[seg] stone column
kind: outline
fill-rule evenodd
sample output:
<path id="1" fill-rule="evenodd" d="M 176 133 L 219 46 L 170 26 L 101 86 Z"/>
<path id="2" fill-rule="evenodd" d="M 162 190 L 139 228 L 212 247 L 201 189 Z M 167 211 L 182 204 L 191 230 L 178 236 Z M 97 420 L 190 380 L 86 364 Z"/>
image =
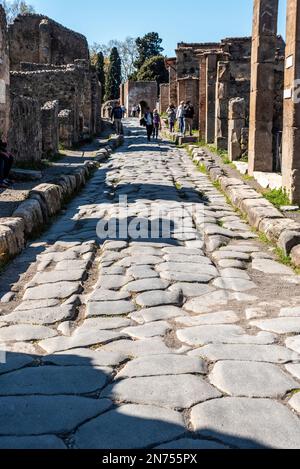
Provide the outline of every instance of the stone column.
<path id="1" fill-rule="evenodd" d="M 227 150 L 228 140 L 228 104 L 230 93 L 230 62 L 220 61 L 217 68 L 216 96 L 215 121 L 215 146 L 219 149 Z"/>
<path id="2" fill-rule="evenodd" d="M 278 11 L 278 0 L 255 0 L 254 5 L 252 47 L 251 68 L 250 120 L 249 129 L 249 174 L 253 175 L 254 171 L 258 171 L 271 172 L 273 168 L 273 134 L 272 136 L 273 122 L 274 90 L 274 73 L 276 46 L 277 29 Z"/>
<path id="3" fill-rule="evenodd" d="M 284 106 L 283 117 L 283 147 L 282 164 L 283 184 L 290 198 L 293 203 L 300 203 L 300 107 L 300 7 L 300 0 L 288 0 L 287 5 L 287 26 L 286 49 L 285 76 Z"/>
<path id="4" fill-rule="evenodd" d="M 10 115 L 10 72 L 8 44 L 7 28 L 7 24 L 5 12 L 2 6 L 0 4 L 0 128 L 1 136 L 4 141 L 7 141 L 9 129 Z"/>
<path id="5" fill-rule="evenodd" d="M 205 141 L 206 131 L 206 56 L 201 56 L 199 60 L 200 62 L 200 69 L 199 92 L 199 124 L 200 138 Z"/>
<path id="6" fill-rule="evenodd" d="M 235 161 L 241 158 L 242 154 L 242 145 L 241 147 L 242 139 L 242 130 L 245 126 L 245 100 L 242 98 L 234 98 L 229 101 L 229 109 L 228 132 L 228 153 L 230 161 Z"/>
<path id="7" fill-rule="evenodd" d="M 206 58 L 206 74 L 207 72 L 206 81 L 206 85 L 207 89 L 206 94 L 206 128 L 205 139 L 206 143 L 214 143 L 215 135 L 215 123 L 216 101 L 216 91 L 217 69 L 217 58 L 216 54 L 209 54 Z"/>
<path id="8" fill-rule="evenodd" d="M 51 64 L 51 34 L 49 21 L 47 19 L 43 19 L 45 20 L 42 20 L 39 26 L 39 33 L 40 37 L 39 44 L 39 60 L 41 64 Z"/>

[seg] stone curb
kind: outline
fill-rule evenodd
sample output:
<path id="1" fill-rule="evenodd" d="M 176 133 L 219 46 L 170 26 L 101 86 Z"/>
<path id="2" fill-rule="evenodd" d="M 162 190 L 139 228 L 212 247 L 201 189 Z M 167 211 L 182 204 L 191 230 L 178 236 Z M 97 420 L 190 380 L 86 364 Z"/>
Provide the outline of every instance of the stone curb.
<path id="1" fill-rule="evenodd" d="M 198 164 L 204 164 L 211 180 L 219 183 L 222 190 L 233 204 L 241 213 L 247 217 L 249 224 L 257 230 L 265 234 L 268 240 L 276 244 L 287 255 L 298 258 L 296 265 L 300 265 L 299 247 L 300 241 L 300 224 L 291 219 L 287 218 L 267 200 L 259 193 L 252 188 L 246 183 L 238 179 L 231 178 L 227 176 L 221 166 L 217 164 L 213 157 L 203 149 L 189 144 L 188 149 L 192 154 L 193 161 Z M 293 256 L 297 251 L 297 255 Z"/>
<path id="2" fill-rule="evenodd" d="M 59 213 L 62 207 L 63 203 L 74 197 L 77 193 L 86 183 L 89 177 L 96 168 L 98 163 L 107 159 L 113 151 L 124 143 L 124 138 L 121 136 L 109 138 L 107 145 L 96 153 L 95 161 L 86 161 L 84 164 L 69 175 L 63 175 L 59 178 L 55 179 L 52 183 L 42 183 L 32 189 L 29 194 L 29 198 L 20 204 L 14 212 L 11 218 L 0 218 L 0 260 L 15 256 L 23 250 L 26 244 L 26 240 L 41 232 L 44 226 L 50 222 L 51 218 Z"/>

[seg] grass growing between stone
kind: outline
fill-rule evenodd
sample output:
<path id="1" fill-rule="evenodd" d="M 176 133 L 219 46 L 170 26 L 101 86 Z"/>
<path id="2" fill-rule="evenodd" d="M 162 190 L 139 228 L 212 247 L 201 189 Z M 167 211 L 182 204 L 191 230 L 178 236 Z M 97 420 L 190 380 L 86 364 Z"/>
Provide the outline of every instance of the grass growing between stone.
<path id="1" fill-rule="evenodd" d="M 291 205 L 290 199 L 289 198 L 285 190 L 281 188 L 280 189 L 276 189 L 270 190 L 272 189 L 262 191 L 262 195 L 271 203 L 276 207 L 279 208 L 282 206 L 287 206 Z"/>

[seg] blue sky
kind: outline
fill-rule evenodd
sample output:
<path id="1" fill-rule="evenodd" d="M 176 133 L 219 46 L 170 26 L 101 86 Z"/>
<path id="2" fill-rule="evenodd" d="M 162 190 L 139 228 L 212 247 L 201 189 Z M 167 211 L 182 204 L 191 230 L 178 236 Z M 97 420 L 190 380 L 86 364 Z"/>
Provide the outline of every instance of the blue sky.
<path id="1" fill-rule="evenodd" d="M 28 0 L 35 8 L 37 12 L 45 14 L 71 28 L 86 35 L 90 44 L 94 42 L 106 43 L 111 39 L 117 39 L 121 40 L 128 36 L 137 37 L 151 31 L 157 31 L 164 40 L 165 54 L 172 56 L 177 43 L 181 41 L 188 42 L 217 41 L 222 38 L 234 36 L 238 37 L 251 35 L 253 0 L 156 0 L 147 3 L 139 0 Z M 285 31 L 285 11 L 286 0 L 280 0 L 279 32 L 284 35 Z"/>

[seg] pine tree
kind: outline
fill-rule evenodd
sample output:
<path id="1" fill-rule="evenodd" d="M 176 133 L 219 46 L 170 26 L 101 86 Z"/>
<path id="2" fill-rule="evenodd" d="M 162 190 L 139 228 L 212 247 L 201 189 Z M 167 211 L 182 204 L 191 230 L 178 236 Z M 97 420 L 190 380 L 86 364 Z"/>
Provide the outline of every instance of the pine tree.
<path id="1" fill-rule="evenodd" d="M 100 52 L 96 54 L 95 62 L 95 66 L 98 77 L 99 82 L 101 83 L 103 92 L 104 92 L 105 88 L 105 80 L 106 82 L 105 75 L 105 63 L 104 54 L 101 52 Z"/>
<path id="2" fill-rule="evenodd" d="M 111 100 L 118 99 L 120 95 L 120 89 L 122 72 L 121 67 L 121 61 L 118 50 L 115 46 L 111 51 L 110 57 L 110 61 L 107 74 L 105 88 L 105 101 Z"/>

